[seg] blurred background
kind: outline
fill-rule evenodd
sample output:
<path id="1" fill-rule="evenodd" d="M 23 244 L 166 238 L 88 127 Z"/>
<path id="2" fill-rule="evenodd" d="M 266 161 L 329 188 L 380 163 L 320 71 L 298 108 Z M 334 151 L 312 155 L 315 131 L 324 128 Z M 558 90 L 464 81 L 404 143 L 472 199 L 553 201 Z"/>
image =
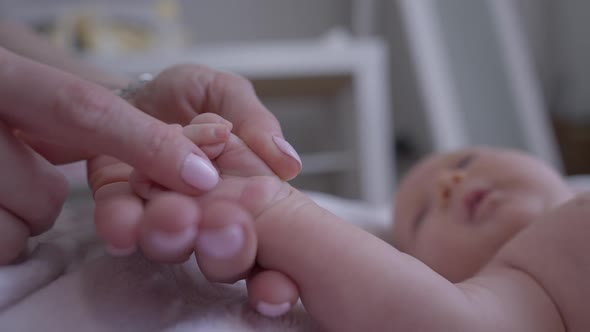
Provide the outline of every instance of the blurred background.
<path id="1" fill-rule="evenodd" d="M 304 171 L 293 183 L 298 187 L 365 201 L 376 205 L 389 203 L 397 181 L 411 164 L 427 153 L 452 149 L 471 144 L 484 144 L 513 147 L 530 151 L 568 174 L 590 173 L 590 43 L 585 33 L 589 26 L 590 1 L 514 0 L 297 0 L 0 0 L 0 13 L 3 18 L 25 22 L 60 46 L 106 70 L 130 76 L 159 70 L 178 62 L 193 62 L 239 73 L 252 80 L 262 101 L 281 121 L 286 137 L 302 155 Z"/>

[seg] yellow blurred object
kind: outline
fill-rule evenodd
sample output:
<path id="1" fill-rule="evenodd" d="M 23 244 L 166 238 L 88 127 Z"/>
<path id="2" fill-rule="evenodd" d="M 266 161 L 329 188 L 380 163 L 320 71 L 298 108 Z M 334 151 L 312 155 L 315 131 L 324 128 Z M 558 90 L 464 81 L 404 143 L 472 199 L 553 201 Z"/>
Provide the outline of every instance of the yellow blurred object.
<path id="1" fill-rule="evenodd" d="M 180 5 L 177 0 L 156 0 L 156 11 L 160 18 L 167 20 L 175 20 L 179 18 L 180 12 Z"/>
<path id="2" fill-rule="evenodd" d="M 52 42 L 57 46 L 71 51 L 100 56 L 114 56 L 137 53 L 174 53 L 186 47 L 189 42 L 186 31 L 181 22 L 182 6 L 178 0 L 151 0 L 147 5 L 131 4 L 117 2 L 106 4 L 83 4 L 64 7 L 53 12 L 48 8 L 47 13 L 36 13 L 35 19 L 30 21 L 37 23 Z"/>
<path id="3" fill-rule="evenodd" d="M 77 17 L 74 21 L 72 34 L 74 47 L 78 50 L 84 52 L 109 54 L 118 53 L 129 53 L 145 51 L 152 49 L 155 45 L 155 38 L 154 31 L 148 26 L 144 26 L 121 20 L 115 20 L 106 18 L 102 18 L 98 15 L 89 12 L 85 12 Z"/>

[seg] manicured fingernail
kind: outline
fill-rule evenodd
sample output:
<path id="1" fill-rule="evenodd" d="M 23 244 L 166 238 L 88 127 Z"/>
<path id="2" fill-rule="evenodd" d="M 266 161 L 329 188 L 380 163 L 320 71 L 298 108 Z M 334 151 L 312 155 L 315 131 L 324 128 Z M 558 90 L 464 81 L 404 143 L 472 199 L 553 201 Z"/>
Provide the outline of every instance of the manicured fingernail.
<path id="1" fill-rule="evenodd" d="M 110 244 L 106 244 L 105 248 L 107 252 L 108 253 L 113 256 L 121 257 L 128 256 L 134 253 L 138 249 L 134 246 L 126 248 L 119 248 L 114 246 Z"/>
<path id="2" fill-rule="evenodd" d="M 277 317 L 286 314 L 290 310 L 291 306 L 290 302 L 286 302 L 279 304 L 271 304 L 264 302 L 258 302 L 256 309 L 261 315 L 268 317 Z"/>
<path id="3" fill-rule="evenodd" d="M 300 158 L 296 151 L 286 140 L 281 137 L 277 136 L 273 136 L 273 141 L 282 152 L 288 155 L 297 161 L 301 166 L 302 164 L 301 160 Z"/>
<path id="4" fill-rule="evenodd" d="M 213 188 L 219 182 L 219 174 L 212 164 L 207 160 L 195 154 L 190 153 L 186 158 L 181 172 L 182 178 L 189 184 L 201 190 L 208 190 Z"/>
<path id="5" fill-rule="evenodd" d="M 208 255 L 215 258 L 231 258 L 237 255 L 244 245 L 244 233 L 242 227 L 236 224 L 232 224 L 219 229 L 207 230 L 202 230 L 197 238 L 196 245 L 198 250 L 202 251 Z"/>
<path id="6" fill-rule="evenodd" d="M 166 254 L 175 254 L 183 252 L 188 248 L 191 248 L 195 240 L 197 233 L 196 228 L 191 227 L 183 231 L 172 233 L 168 233 L 160 231 L 154 231 L 147 235 L 146 241 L 150 244 L 149 245 Z"/>

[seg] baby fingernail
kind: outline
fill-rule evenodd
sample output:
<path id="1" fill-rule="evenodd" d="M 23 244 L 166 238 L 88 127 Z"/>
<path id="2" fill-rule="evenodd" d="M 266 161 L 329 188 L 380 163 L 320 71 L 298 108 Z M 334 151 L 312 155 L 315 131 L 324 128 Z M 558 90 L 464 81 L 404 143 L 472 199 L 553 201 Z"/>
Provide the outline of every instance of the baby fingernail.
<path id="1" fill-rule="evenodd" d="M 300 158 L 296 151 L 286 140 L 281 137 L 277 136 L 273 136 L 273 141 L 282 152 L 288 155 L 297 161 L 301 166 L 302 164 L 301 160 Z"/>
<path id="2" fill-rule="evenodd" d="M 105 248 L 107 252 L 108 253 L 113 256 L 121 257 L 128 256 L 132 254 L 138 249 L 134 246 L 126 248 L 119 248 L 114 246 L 110 244 L 106 244 Z"/>
<path id="3" fill-rule="evenodd" d="M 219 174 L 212 164 L 207 160 L 195 154 L 191 153 L 185 159 L 181 172 L 182 178 L 189 184 L 201 190 L 208 190 L 214 188 L 219 179 Z"/>
<path id="4" fill-rule="evenodd" d="M 186 251 L 186 249 L 190 248 L 195 240 L 197 233 L 196 228 L 190 228 L 183 231 L 172 233 L 168 233 L 160 231 L 154 231 L 147 235 L 146 242 L 155 249 L 167 254 L 175 254 Z"/>
<path id="5" fill-rule="evenodd" d="M 258 302 L 256 309 L 261 315 L 274 318 L 286 314 L 290 310 L 291 306 L 290 302 L 286 302 L 279 304 L 271 304 L 264 302 Z"/>
<path id="6" fill-rule="evenodd" d="M 241 226 L 236 224 L 232 224 L 219 229 L 207 230 L 203 230 L 197 238 L 196 245 L 198 250 L 205 252 L 208 255 L 215 258 L 231 258 L 240 252 L 244 244 L 245 239 L 243 230 Z"/>

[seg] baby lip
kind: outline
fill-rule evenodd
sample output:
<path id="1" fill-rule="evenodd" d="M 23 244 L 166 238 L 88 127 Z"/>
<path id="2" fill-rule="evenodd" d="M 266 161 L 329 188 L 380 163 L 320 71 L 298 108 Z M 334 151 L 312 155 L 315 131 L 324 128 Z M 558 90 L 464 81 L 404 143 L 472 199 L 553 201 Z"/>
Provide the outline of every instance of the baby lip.
<path id="1" fill-rule="evenodd" d="M 469 218 L 469 220 L 473 220 L 478 208 L 484 200 L 489 194 L 491 190 L 481 189 L 477 189 L 479 190 L 474 190 L 467 193 L 464 197 L 464 205 L 467 211 Z"/>

